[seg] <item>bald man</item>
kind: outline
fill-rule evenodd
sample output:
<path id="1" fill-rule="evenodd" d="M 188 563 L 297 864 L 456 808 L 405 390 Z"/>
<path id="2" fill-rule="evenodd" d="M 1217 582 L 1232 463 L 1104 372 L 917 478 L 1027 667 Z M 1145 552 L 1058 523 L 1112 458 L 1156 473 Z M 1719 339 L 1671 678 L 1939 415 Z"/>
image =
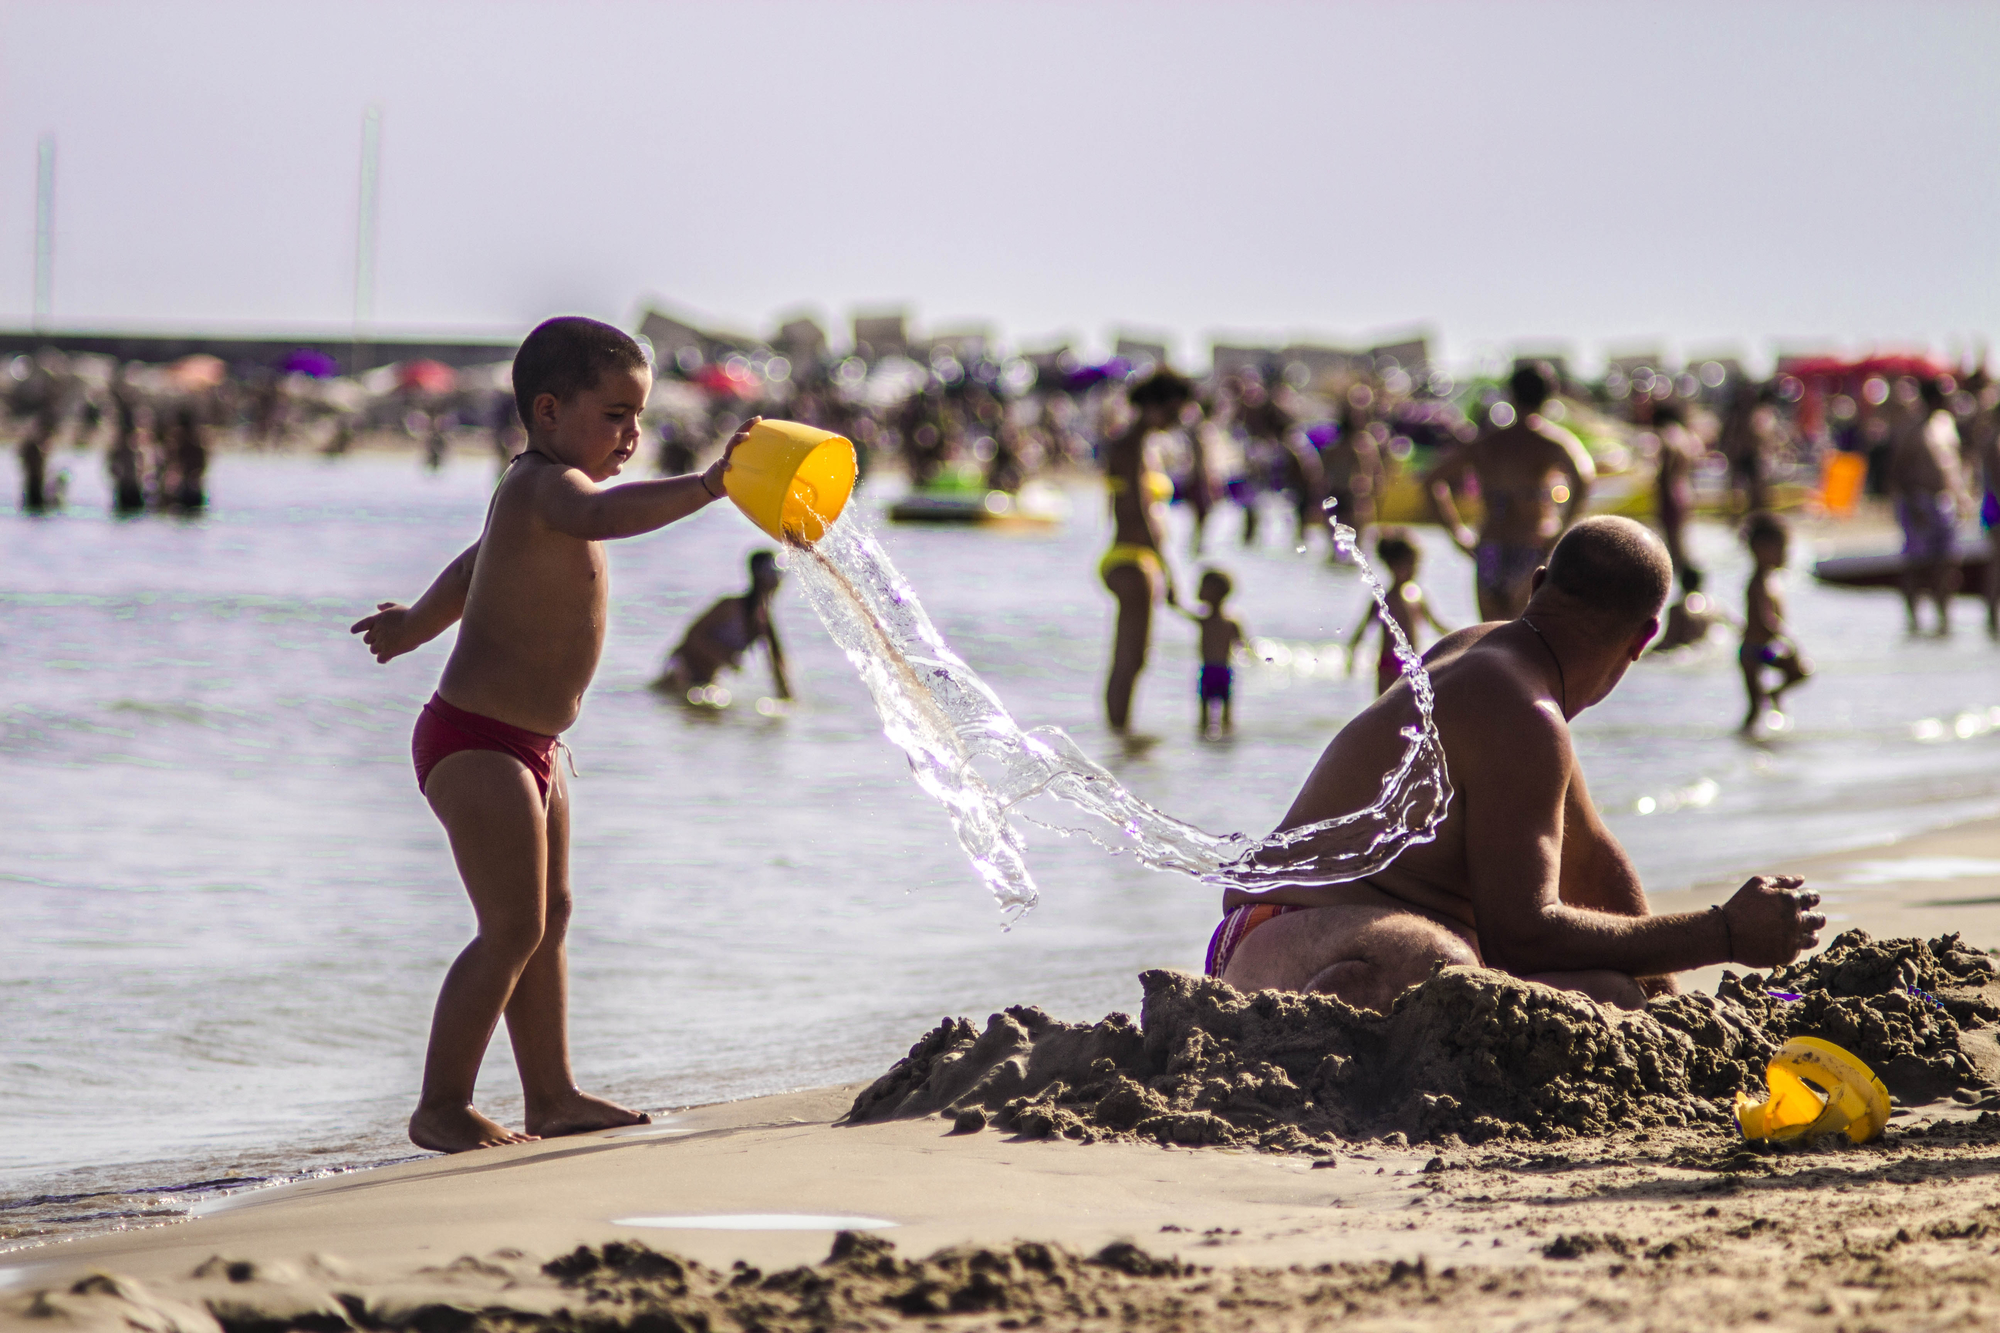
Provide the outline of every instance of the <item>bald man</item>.
<path id="1" fill-rule="evenodd" d="M 1573 748 L 1568 722 L 1609 695 L 1655 634 L 1673 575 L 1666 548 L 1650 530 L 1623 518 L 1593 518 L 1570 528 L 1535 574 L 1526 612 L 1515 620 L 1484 623 L 1442 638 L 1425 656 L 1435 692 L 1435 717 L 1455 794 L 1432 841 L 1409 847 L 1387 868 L 1353 884 L 1250 892 L 1230 889 L 1210 953 L 1210 973 L 1239 988 L 1326 992 L 1360 1008 L 1382 1010 L 1439 964 L 1486 966 L 1629 1008 L 1676 989 L 1673 973 L 1725 961 L 1767 967 L 1789 962 L 1818 943 L 1818 899 L 1796 875 L 1756 876 L 1723 904 L 1701 912 L 1653 915 L 1633 865 L 1595 811 Z M 1409 685 L 1400 681 L 1335 736 L 1280 826 L 1289 829 L 1367 807 L 1406 748 L 1402 730 L 1418 719 Z"/>

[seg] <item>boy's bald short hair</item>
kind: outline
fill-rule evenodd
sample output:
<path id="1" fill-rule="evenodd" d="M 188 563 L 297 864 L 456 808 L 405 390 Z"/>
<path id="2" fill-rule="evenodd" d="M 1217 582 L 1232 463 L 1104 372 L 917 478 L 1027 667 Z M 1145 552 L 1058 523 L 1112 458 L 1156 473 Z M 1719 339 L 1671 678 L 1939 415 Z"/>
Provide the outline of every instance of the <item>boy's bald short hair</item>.
<path id="1" fill-rule="evenodd" d="M 545 320 L 526 337 L 517 352 L 511 367 L 516 409 L 524 425 L 532 422 L 532 404 L 540 394 L 549 393 L 561 400 L 594 387 L 608 370 L 640 371 L 652 369 L 646 352 L 634 338 L 614 326 L 587 317 L 565 316 Z"/>
<path id="2" fill-rule="evenodd" d="M 1600 516 L 1582 520 L 1565 533 L 1549 556 L 1547 582 L 1609 623 L 1634 628 L 1659 615 L 1670 593 L 1673 577 L 1672 562 L 1661 539 L 1648 528 L 1624 517 Z"/>

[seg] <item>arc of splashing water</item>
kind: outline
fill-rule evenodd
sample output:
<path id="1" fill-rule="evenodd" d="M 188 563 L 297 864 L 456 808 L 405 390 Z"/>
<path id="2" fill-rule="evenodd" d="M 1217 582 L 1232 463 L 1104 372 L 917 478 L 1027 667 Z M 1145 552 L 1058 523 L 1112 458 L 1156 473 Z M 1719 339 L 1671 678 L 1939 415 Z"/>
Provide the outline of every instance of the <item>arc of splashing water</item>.
<path id="1" fill-rule="evenodd" d="M 995 692 L 951 649 L 923 609 L 914 591 L 850 507 L 815 544 L 796 543 L 806 596 L 871 693 L 887 737 L 904 751 L 918 786 L 942 804 L 959 842 L 1011 925 L 1039 901 L 1016 817 L 1066 835 L 1080 834 L 1115 854 L 1129 854 L 1151 868 L 1189 875 L 1207 884 L 1256 892 L 1348 882 L 1377 872 L 1409 846 L 1431 840 L 1452 799 L 1448 773 L 1432 715 L 1432 684 L 1408 639 L 1388 609 L 1385 589 L 1360 552 L 1353 528 L 1334 522 L 1335 543 L 1361 570 L 1415 699 L 1419 722 L 1402 730 L 1407 745 L 1398 765 L 1385 775 L 1377 800 L 1361 810 L 1257 839 L 1238 833 L 1213 835 L 1164 813 L 1132 794 L 1057 727 L 1020 728 Z M 1018 811 L 1023 802 L 1046 794 L 1109 823 L 1122 838 L 1111 842 L 1093 830 L 1051 824 Z M 981 760 L 999 771 L 992 779 L 980 770 Z"/>

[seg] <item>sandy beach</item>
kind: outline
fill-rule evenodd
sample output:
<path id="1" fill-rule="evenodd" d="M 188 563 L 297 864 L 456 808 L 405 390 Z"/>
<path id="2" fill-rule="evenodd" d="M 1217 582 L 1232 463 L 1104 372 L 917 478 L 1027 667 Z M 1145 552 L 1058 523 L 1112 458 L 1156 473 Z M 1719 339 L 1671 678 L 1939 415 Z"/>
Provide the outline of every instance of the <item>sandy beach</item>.
<path id="1" fill-rule="evenodd" d="M 939 1117 L 837 1126 L 859 1088 L 851 1085 L 690 1109 L 643 1128 L 420 1161 L 224 1198 L 177 1224 L 14 1248 L 0 1255 L 0 1303 L 9 1320 L 58 1315 L 83 1328 L 465 1327 L 476 1321 L 542 1327 L 1071 1327 L 1113 1317 L 1147 1328 L 1467 1326 L 1477 1328 L 1735 1326 L 1799 1328 L 2000 1326 L 1989 1288 L 2000 1272 L 2000 1184 L 1989 1171 L 2000 1123 L 1971 1093 L 1898 1108 L 1886 1134 L 1868 1146 L 1752 1147 L 1713 1123 L 1535 1142 L 1408 1144 L 1400 1135 L 1340 1142 L 1331 1154 L 1032 1138 L 995 1128 L 964 1134 Z M 1982 950 L 2000 942 L 2000 820 L 1793 866 L 1825 890 L 1837 928 L 1929 937 L 1957 930 Z"/>

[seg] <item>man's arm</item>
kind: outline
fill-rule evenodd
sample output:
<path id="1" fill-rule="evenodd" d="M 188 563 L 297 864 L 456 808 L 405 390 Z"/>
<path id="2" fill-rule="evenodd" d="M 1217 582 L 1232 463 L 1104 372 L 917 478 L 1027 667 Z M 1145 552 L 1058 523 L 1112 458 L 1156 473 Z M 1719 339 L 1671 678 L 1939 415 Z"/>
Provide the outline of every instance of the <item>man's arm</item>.
<path id="1" fill-rule="evenodd" d="M 363 642 L 381 664 L 429 642 L 461 618 L 469 591 L 480 543 L 476 541 L 450 562 L 413 606 L 406 607 L 394 602 L 379 603 L 377 613 L 354 623 L 349 632 L 363 634 Z"/>
<path id="2" fill-rule="evenodd" d="M 1563 725 L 1540 707 L 1517 704 L 1481 710 L 1474 735 L 1456 744 L 1466 819 L 1466 865 L 1483 958 L 1513 974 L 1609 969 L 1647 978 L 1732 960 L 1761 967 L 1787 963 L 1815 944 L 1824 918 L 1810 911 L 1819 900 L 1794 876 L 1753 877 L 1719 911 L 1638 916 L 1564 902 L 1564 813 L 1574 760 Z M 1635 874 L 1628 884 L 1619 879 L 1599 880 L 1589 894 L 1607 902 L 1639 892 Z M 1603 870 L 1602 846 L 1593 846 L 1584 862 Z"/>
<path id="3" fill-rule="evenodd" d="M 1589 795 L 1580 768 L 1572 768 L 1564 801 L 1559 898 L 1571 906 L 1626 916 L 1646 916 L 1650 911 L 1637 869 L 1602 820 Z"/>
<path id="4" fill-rule="evenodd" d="M 1582 517 L 1595 476 L 1594 464 L 1578 437 L 1565 429 L 1543 422 L 1542 432 L 1557 447 L 1553 466 L 1568 479 L 1569 497 L 1563 507 L 1562 526 L 1565 531 Z"/>
<path id="5" fill-rule="evenodd" d="M 1424 483 L 1435 515 L 1446 528 L 1455 543 L 1469 553 L 1476 544 L 1477 536 L 1465 524 L 1455 502 L 1455 490 L 1462 482 L 1470 466 L 1471 445 L 1461 444 L 1450 450 L 1425 476 Z"/>
<path id="6" fill-rule="evenodd" d="M 728 471 L 734 450 L 761 418 L 750 418 L 730 438 L 722 455 L 704 473 L 600 487 L 575 468 L 560 468 L 537 479 L 534 501 L 545 522 L 556 531 L 584 540 L 610 540 L 643 534 L 684 518 L 723 497 L 723 475 Z"/>

